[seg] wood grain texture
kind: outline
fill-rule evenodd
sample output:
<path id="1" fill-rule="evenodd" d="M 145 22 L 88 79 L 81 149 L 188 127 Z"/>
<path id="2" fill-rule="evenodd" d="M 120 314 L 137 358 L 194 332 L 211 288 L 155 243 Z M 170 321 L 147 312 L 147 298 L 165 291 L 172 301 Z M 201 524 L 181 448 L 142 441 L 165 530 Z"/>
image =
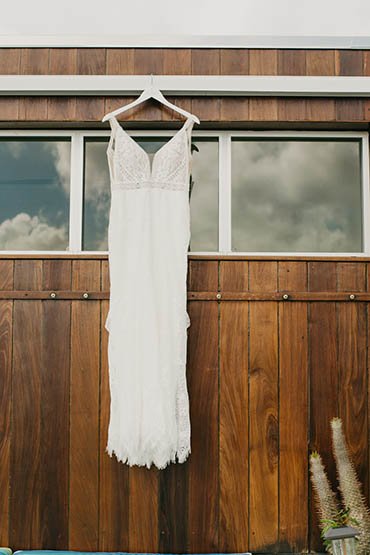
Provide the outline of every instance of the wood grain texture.
<path id="1" fill-rule="evenodd" d="M 193 260 L 189 262 L 188 273 L 188 290 L 193 291 L 209 291 L 218 289 L 218 261 L 199 261 Z"/>
<path id="2" fill-rule="evenodd" d="M 221 261 L 220 264 L 220 291 L 249 291 L 249 261 L 239 261 L 236 263 L 232 261 Z"/>
<path id="3" fill-rule="evenodd" d="M 171 49 L 163 49 L 163 74 L 174 75 L 180 74 L 183 75 L 191 75 L 191 49 L 187 48 L 173 48 Z"/>
<path id="4" fill-rule="evenodd" d="M 163 50 L 159 48 L 135 48 L 134 51 L 134 70 L 135 74 L 140 75 L 149 74 L 158 75 L 163 73 Z"/>
<path id="5" fill-rule="evenodd" d="M 101 277 L 100 274 L 100 261 L 96 260 L 74 260 L 72 263 L 72 291 L 100 290 Z"/>
<path id="6" fill-rule="evenodd" d="M 99 351 L 100 310 L 99 301 L 73 301 L 72 306 L 71 337 L 71 371 L 70 432 L 70 486 L 69 549 L 76 550 L 96 551 L 98 547 L 98 477 L 99 455 L 99 366 L 100 362 Z M 85 290 L 91 287 L 100 288 L 100 261 L 74 261 L 72 271 L 72 290 Z"/>
<path id="7" fill-rule="evenodd" d="M 275 97 L 250 97 L 249 102 L 249 117 L 250 121 L 276 121 L 278 118 L 278 105 L 279 99 Z"/>
<path id="8" fill-rule="evenodd" d="M 281 261 L 279 264 L 278 274 L 279 286 L 279 291 L 301 291 L 299 292 L 307 291 L 308 281 L 308 270 L 307 263 L 303 262 Z"/>
<path id="9" fill-rule="evenodd" d="M 66 290 L 70 289 L 71 285 L 72 269 L 72 264 L 71 260 L 43 260 L 43 290 Z"/>
<path id="10" fill-rule="evenodd" d="M 305 98 L 291 97 L 284 98 L 280 98 L 278 102 L 278 121 L 302 121 L 307 120 L 307 102 Z"/>
<path id="11" fill-rule="evenodd" d="M 150 99 L 143 104 L 142 104 L 132 109 L 132 119 L 139 121 L 161 121 L 163 117 L 164 108 L 162 104 L 157 101 L 153 99 Z"/>
<path id="12" fill-rule="evenodd" d="M 9 542 L 13 549 L 36 549 L 39 544 L 39 529 L 40 525 L 39 514 L 40 462 L 40 374 L 42 343 L 42 301 L 14 301 L 13 363 L 12 382 L 12 418 L 11 479 L 10 515 Z"/>
<path id="13" fill-rule="evenodd" d="M 76 97 L 76 117 L 77 121 L 101 121 L 104 115 L 104 97 L 90 96 L 82 97 Z"/>
<path id="14" fill-rule="evenodd" d="M 104 112 L 106 113 L 114 110 L 132 102 L 137 98 L 128 96 L 121 97 L 117 96 L 113 97 L 105 97 L 105 105 Z M 135 109 L 130 109 L 122 115 L 118 115 L 117 118 L 118 121 L 124 122 L 128 120 L 132 120 L 134 117 Z M 107 128 L 111 130 L 109 122 Z"/>
<path id="15" fill-rule="evenodd" d="M 283 50 L 279 50 L 277 59 L 278 75 L 306 75 L 306 51 L 298 49 L 285 49 Z"/>
<path id="16" fill-rule="evenodd" d="M 77 48 L 50 48 L 49 55 L 49 75 L 74 75 L 78 73 L 78 52 Z"/>
<path id="17" fill-rule="evenodd" d="M 203 48 L 201 49 L 192 49 L 191 56 L 191 64 L 192 74 L 199 75 L 216 75 L 220 74 L 220 49 L 211 49 Z"/>
<path id="18" fill-rule="evenodd" d="M 38 290 L 42 289 L 43 273 L 43 264 L 42 260 L 23 260 L 19 259 L 14 262 L 14 290 Z"/>
<path id="19" fill-rule="evenodd" d="M 343 263 L 339 262 L 337 264 L 337 287 L 338 291 L 358 292 L 362 291 L 366 291 L 366 264 L 362 263 L 353 263 L 347 262 Z"/>
<path id="20" fill-rule="evenodd" d="M 191 436 L 191 453 L 189 463 L 189 528 L 190 532 L 189 547 L 190 553 L 210 553 L 219 551 L 219 537 L 218 522 L 219 500 L 218 468 L 219 464 L 218 443 L 218 304 L 214 302 L 199 302 L 190 304 L 189 312 L 191 323 L 189 330 L 188 347 L 189 351 L 187 367 L 188 385 L 190 401 L 190 417 L 192 425 Z M 200 426 L 195 423 L 202 422 Z"/>
<path id="21" fill-rule="evenodd" d="M 107 48 L 106 51 L 107 60 L 106 65 L 106 71 L 107 75 L 129 75 L 134 74 L 134 48 Z"/>
<path id="22" fill-rule="evenodd" d="M 189 485 L 189 459 L 185 463 L 179 464 L 171 464 L 159 473 L 159 512 L 158 516 L 159 520 L 159 544 L 158 549 L 160 553 L 187 553 L 189 541 L 189 501 L 188 497 Z"/>
<path id="23" fill-rule="evenodd" d="M 42 358 L 40 370 L 41 407 L 40 423 L 42 442 L 40 448 L 40 546 L 46 549 L 63 549 L 68 544 L 69 458 L 69 412 L 70 390 L 70 335 L 71 303 L 67 301 L 55 302 L 50 300 L 42 303 L 43 324 L 42 341 Z M 44 260 L 43 265 L 43 288 L 47 290 L 69 289 L 71 284 L 71 260 Z"/>
<path id="24" fill-rule="evenodd" d="M 0 260 L 0 290 L 13 290 L 14 266 L 14 260 Z"/>
<path id="25" fill-rule="evenodd" d="M 0 545 L 10 545 L 9 536 L 9 504 L 10 482 L 11 464 L 10 459 L 11 435 L 11 394 L 12 372 L 12 346 L 13 324 L 12 320 L 13 314 L 13 303 L 10 301 L 0 301 L 0 399 L 1 416 L 0 423 L 0 466 L 1 470 L 0 475 Z"/>
<path id="26" fill-rule="evenodd" d="M 39 97 L 35 96 L 25 97 L 27 96 L 23 96 L 19 98 L 19 120 L 42 121 L 47 121 L 48 117 L 47 109 L 48 107 L 48 97 L 42 96 Z"/>
<path id="27" fill-rule="evenodd" d="M 364 105 L 364 118 L 366 121 L 370 121 L 370 102 L 369 100 L 365 100 Z"/>
<path id="28" fill-rule="evenodd" d="M 47 115 L 49 121 L 76 121 L 76 110 L 77 104 L 76 97 L 56 97 L 52 96 L 47 98 Z"/>
<path id="29" fill-rule="evenodd" d="M 220 73 L 223 75 L 249 75 L 249 49 L 222 49 L 220 55 Z"/>
<path id="30" fill-rule="evenodd" d="M 249 56 L 249 73 L 252 75 L 277 75 L 278 69 L 278 64 L 277 59 L 278 55 L 278 51 L 274 49 L 251 49 Z"/>
<path id="31" fill-rule="evenodd" d="M 308 283 L 310 291 L 323 291 L 328 292 L 337 290 L 337 262 L 310 262 L 308 265 Z"/>
<path id="32" fill-rule="evenodd" d="M 16 121 L 20 119 L 19 108 L 20 98 L 2 96 L 0 99 L 0 116 L 1 120 L 6 121 Z"/>
<path id="33" fill-rule="evenodd" d="M 363 75 L 365 76 L 369 76 L 370 74 L 370 50 L 361 51 L 363 52 Z"/>
<path id="34" fill-rule="evenodd" d="M 104 326 L 109 308 L 109 301 L 102 301 L 100 326 L 101 330 L 101 366 L 100 389 L 101 393 L 100 410 L 100 456 L 99 479 L 99 550 L 111 552 L 118 551 L 129 552 L 129 467 L 118 462 L 115 457 L 110 457 L 106 451 L 108 429 L 110 413 L 110 399 L 108 353 L 108 333 Z M 104 264 L 103 278 L 103 286 L 107 288 L 107 264 Z"/>
<path id="35" fill-rule="evenodd" d="M 197 98 L 193 97 L 192 100 L 192 112 L 198 117 L 200 121 L 220 121 L 220 108 L 221 100 L 218 98 Z"/>
<path id="36" fill-rule="evenodd" d="M 20 58 L 21 52 L 19 48 L 0 48 L 0 74 L 5 75 L 16 75 L 20 73 Z"/>
<path id="37" fill-rule="evenodd" d="M 39 546 L 43 549 L 63 549 L 68 542 L 69 454 L 69 392 L 70 378 L 69 374 L 70 364 L 70 317 L 71 305 L 70 301 L 61 301 L 55 302 L 51 300 L 42 302 L 42 320 L 43 324 L 40 375 L 41 406 L 40 413 L 40 433 L 42 440 L 40 444 L 40 527 Z"/>
<path id="38" fill-rule="evenodd" d="M 20 48 L 20 74 L 27 75 L 47 75 L 49 67 L 49 48 Z"/>
<path id="39" fill-rule="evenodd" d="M 104 75 L 106 72 L 106 48 L 78 48 L 77 53 L 77 60 L 78 74 L 83 75 Z"/>
<path id="40" fill-rule="evenodd" d="M 141 552 L 154 553 L 158 553 L 158 475 L 160 471 L 152 465 L 150 469 L 143 467 L 131 467 L 129 479 L 130 487 L 129 510 L 129 529 L 130 533 L 129 542 L 129 546 L 130 552 L 141 553 Z"/>
<path id="41" fill-rule="evenodd" d="M 310 451 L 319 451 L 327 471 L 330 482 L 336 487 L 336 472 L 331 450 L 330 435 L 330 420 L 338 415 L 338 379 L 336 337 L 336 313 L 335 306 L 330 303 L 310 303 L 309 324 L 310 347 L 309 351 L 310 365 Z M 310 550 L 323 550 L 322 543 L 320 538 L 318 525 L 319 521 L 316 510 L 316 501 L 310 483 L 311 510 L 310 525 L 311 531 Z"/>
<path id="42" fill-rule="evenodd" d="M 336 471 L 331 449 L 331 442 L 327 439 L 331 437 L 330 426 L 330 421 L 333 417 L 338 416 L 338 373 L 336 307 L 331 303 L 318 303 L 312 302 L 309 308 L 309 335 L 310 339 L 309 348 L 310 372 L 310 451 L 317 450 L 322 457 L 331 483 L 336 486 Z M 336 262 L 319 263 L 313 262 L 309 264 L 309 291 L 335 291 L 337 287 L 337 281 Z M 310 514 L 310 550 L 323 550 L 323 545 L 320 537 L 319 522 L 316 507 L 316 501 L 310 484 L 311 509 Z"/>
<path id="43" fill-rule="evenodd" d="M 307 120 L 312 121 L 320 122 L 321 121 L 331 121 L 335 120 L 335 102 L 334 98 L 306 98 L 306 114 Z"/>
<path id="44" fill-rule="evenodd" d="M 171 74 L 168 68 L 164 69 L 166 56 L 172 57 L 172 52 L 180 52 L 179 62 L 173 74 L 186 74 L 189 64 L 188 54 L 192 58 L 192 74 L 257 74 L 276 75 L 279 67 L 279 75 L 369 75 L 368 50 L 296 49 L 259 49 L 231 48 L 217 49 L 195 48 L 191 49 L 179 48 L 38 48 L 0 48 L 0 68 L 4 68 L 3 74 L 74 74 L 78 71 L 82 74 L 94 72 L 100 75 L 103 71 L 107 74 L 161 74 L 163 69 L 167 74 Z M 183 58 L 182 53 L 186 51 L 189 53 Z"/>
<path id="45" fill-rule="evenodd" d="M 251 261 L 249 265 L 249 277 L 250 291 L 256 291 L 254 292 L 265 291 L 277 291 L 278 269 L 277 262 L 268 263 L 261 261 Z"/>
<path id="46" fill-rule="evenodd" d="M 335 52 L 332 50 L 327 50 L 314 49 L 306 51 L 306 74 L 312 76 L 316 76 L 335 75 Z"/>
<path id="47" fill-rule="evenodd" d="M 367 406 L 367 342 L 366 337 L 362 330 L 366 328 L 367 322 L 367 306 L 363 303 L 337 303 L 338 337 L 338 362 L 339 384 L 339 414 L 343 422 L 343 429 L 349 449 L 351 458 L 354 464 L 363 487 L 363 491 L 367 496 L 368 488 L 368 450 L 367 439 L 368 435 Z M 338 264 L 338 290 L 366 290 L 365 264 L 358 264 Z"/>
<path id="48" fill-rule="evenodd" d="M 187 372 L 191 407 L 192 452 L 186 464 L 171 465 L 164 471 L 130 468 L 105 453 L 109 412 L 109 394 L 106 319 L 109 300 L 5 300 L 0 302 L 0 370 L 4 387 L 0 394 L 0 407 L 4 416 L 0 428 L 1 490 L 11 493 L 0 498 L 0 538 L 15 549 L 21 547 L 171 553 L 218 552 L 278 552 L 323 551 L 307 466 L 309 449 L 319 448 L 334 486 L 336 482 L 331 446 L 329 419 L 340 413 L 350 434 L 350 449 L 368 497 L 369 490 L 367 373 L 368 349 L 367 301 L 348 302 L 348 293 L 362 294 L 369 289 L 370 264 L 366 258 L 311 259 L 204 259 L 189 257 L 188 293 L 222 292 L 222 301 L 188 299 L 190 319 Z M 60 288 L 77 291 L 109 291 L 108 258 L 13 257 L 0 259 L 0 290 L 26 291 L 30 295 Z M 321 295 L 327 300 L 320 302 L 307 301 L 280 302 L 282 292 L 304 292 L 308 286 L 311 293 Z M 70 442 L 70 508 L 65 498 L 68 469 L 65 462 Z M 268 293 L 277 295 L 276 302 L 255 300 Z M 223 300 L 227 292 L 240 295 L 240 300 Z M 71 392 L 71 425 L 68 429 L 68 397 Z M 11 361 L 13 365 L 12 392 L 8 393 Z M 249 387 L 243 369 L 247 363 L 249 350 Z M 242 294 L 259 295 L 245 302 Z M 69 303 L 74 304 L 69 321 Z M 311 431 L 308 445 L 308 418 Z M 57 460 L 50 456 L 57 449 Z M 61 439 L 55 448 L 55 436 Z"/>
<path id="49" fill-rule="evenodd" d="M 221 121 L 249 121 L 249 98 L 237 97 L 239 98 L 225 97 L 220 99 L 220 117 Z"/>
<path id="50" fill-rule="evenodd" d="M 307 525 L 309 504 L 307 475 L 308 469 L 308 353 L 307 303 L 280 303 L 279 312 L 279 441 L 280 461 L 279 484 L 279 548 L 291 552 L 304 552 L 308 550 L 308 530 Z M 302 291 L 307 290 L 307 264 L 298 262 L 279 262 L 279 290 Z"/>
<path id="51" fill-rule="evenodd" d="M 173 104 L 191 113 L 192 107 L 191 102 L 191 98 L 187 97 L 180 97 L 176 96 L 176 97 L 167 96 L 166 98 Z M 163 105 L 161 106 L 162 116 L 161 114 L 162 120 L 169 121 L 174 120 L 178 120 L 182 122 L 184 121 L 184 116 L 177 112 Z"/>
<path id="52" fill-rule="evenodd" d="M 220 323 L 220 436 L 219 444 L 220 502 L 219 532 L 221 552 L 247 552 L 249 543 L 248 514 L 248 476 L 248 358 L 248 303 L 229 302 L 221 304 Z M 224 286 L 228 289 L 237 287 L 237 283 L 224 281 Z"/>
<path id="53" fill-rule="evenodd" d="M 278 321 L 277 304 L 273 302 L 255 302 L 250 304 L 249 327 L 250 338 L 249 359 L 249 445 L 250 455 L 249 466 L 249 550 L 254 551 L 274 551 L 278 544 L 278 435 L 279 431 L 278 416 L 278 354 L 277 327 Z M 250 265 L 250 291 L 277 289 L 277 264 L 257 262 Z"/>
<path id="54" fill-rule="evenodd" d="M 365 108 L 364 99 L 348 98 L 335 98 L 335 119 L 339 121 L 361 121 L 365 119 L 364 106 Z"/>
<path id="55" fill-rule="evenodd" d="M 363 76 L 363 54 L 361 50 L 335 50 L 335 75 L 350 76 Z"/>

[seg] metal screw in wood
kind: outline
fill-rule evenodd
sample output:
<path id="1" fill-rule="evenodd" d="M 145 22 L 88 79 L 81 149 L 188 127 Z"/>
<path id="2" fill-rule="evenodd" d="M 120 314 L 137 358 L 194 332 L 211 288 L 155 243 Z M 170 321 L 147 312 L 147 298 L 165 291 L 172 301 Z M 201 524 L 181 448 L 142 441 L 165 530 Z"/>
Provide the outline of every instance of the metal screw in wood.
<path id="1" fill-rule="evenodd" d="M 51 298 L 56 298 L 56 293 L 55 292 L 51 292 L 50 295 Z"/>
<path id="2" fill-rule="evenodd" d="M 83 293 L 83 296 L 82 294 L 83 298 L 87 299 L 89 296 L 89 294 L 87 293 Z"/>
<path id="3" fill-rule="evenodd" d="M 283 300 L 288 300 L 289 299 L 289 295 L 287 294 L 283 294 L 282 296 Z"/>
<path id="4" fill-rule="evenodd" d="M 350 300 L 355 300 L 356 296 L 354 294 L 350 294 L 349 297 Z"/>
<path id="5" fill-rule="evenodd" d="M 217 293 L 216 296 L 217 299 L 221 299 L 221 294 L 219 293 Z"/>

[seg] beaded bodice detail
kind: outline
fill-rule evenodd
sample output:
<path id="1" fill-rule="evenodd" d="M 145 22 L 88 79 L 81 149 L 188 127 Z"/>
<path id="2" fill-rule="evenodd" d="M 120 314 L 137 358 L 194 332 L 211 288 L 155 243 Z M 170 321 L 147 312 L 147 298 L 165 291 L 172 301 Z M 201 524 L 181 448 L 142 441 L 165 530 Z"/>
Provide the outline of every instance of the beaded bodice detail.
<path id="1" fill-rule="evenodd" d="M 110 121 L 112 129 L 111 138 L 107 150 L 107 154 L 110 159 L 109 169 L 112 190 L 121 189 L 157 188 L 169 190 L 181 190 L 188 191 L 189 185 L 189 167 L 191 160 L 191 131 L 194 121 L 188 118 L 178 132 L 154 154 L 152 164 L 146 151 L 121 127 L 116 118 L 112 117 Z"/>

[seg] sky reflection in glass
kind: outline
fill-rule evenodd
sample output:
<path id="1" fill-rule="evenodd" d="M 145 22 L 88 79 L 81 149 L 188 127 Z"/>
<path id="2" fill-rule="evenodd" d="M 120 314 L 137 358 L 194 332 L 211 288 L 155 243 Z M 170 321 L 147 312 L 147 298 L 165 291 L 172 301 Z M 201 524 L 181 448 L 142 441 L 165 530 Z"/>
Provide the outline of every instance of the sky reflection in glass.
<path id="1" fill-rule="evenodd" d="M 232 250 L 242 252 L 362 252 L 362 219 L 360 141 L 356 140 L 232 140 Z"/>
<path id="2" fill-rule="evenodd" d="M 8 138 L 0 138 L 0 165 L 1 169 L 0 184 L 0 250 L 66 250 L 68 246 L 70 179 L 70 140 L 59 138 L 48 139 L 30 138 L 12 139 Z"/>

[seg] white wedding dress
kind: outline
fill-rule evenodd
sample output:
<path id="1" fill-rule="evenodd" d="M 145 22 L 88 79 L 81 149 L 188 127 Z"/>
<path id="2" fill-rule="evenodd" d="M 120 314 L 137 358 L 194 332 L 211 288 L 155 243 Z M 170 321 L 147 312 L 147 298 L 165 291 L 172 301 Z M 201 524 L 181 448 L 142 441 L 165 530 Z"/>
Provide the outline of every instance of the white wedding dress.
<path id="1" fill-rule="evenodd" d="M 109 310 L 105 325 L 109 333 L 108 348 L 109 377 L 111 400 L 107 448 L 108 454 L 129 465 L 165 467 L 171 462 L 185 462 L 190 452 L 190 424 L 186 369 L 187 331 L 190 321 L 186 310 L 187 290 L 186 286 L 187 266 L 187 254 L 190 236 L 189 180 L 190 176 L 192 119 L 188 118 L 178 132 L 154 154 L 151 168 L 149 155 L 122 127 L 113 116 L 109 119 L 112 130 L 107 152 L 111 187 L 111 199 L 108 238 L 110 281 L 110 295 Z"/>

